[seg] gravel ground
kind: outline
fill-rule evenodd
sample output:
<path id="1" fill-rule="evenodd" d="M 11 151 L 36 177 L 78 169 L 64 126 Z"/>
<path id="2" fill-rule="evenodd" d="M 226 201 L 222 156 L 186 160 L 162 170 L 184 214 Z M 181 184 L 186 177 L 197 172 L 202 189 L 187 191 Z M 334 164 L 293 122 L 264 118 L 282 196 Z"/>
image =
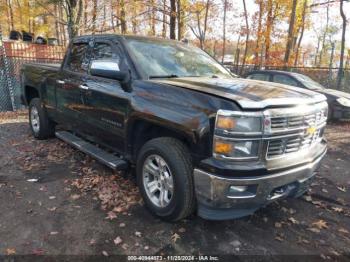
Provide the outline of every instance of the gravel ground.
<path id="1" fill-rule="evenodd" d="M 329 125 L 326 134 L 329 144 L 329 150 L 319 173 L 307 194 L 301 198 L 284 200 L 271 204 L 251 216 L 241 219 L 220 222 L 206 221 L 195 216 L 178 223 L 166 223 L 154 217 L 144 208 L 133 179 L 127 174 L 117 174 L 88 157 L 56 139 L 41 141 L 32 139 L 25 112 L 0 113 L 0 255 L 77 255 L 81 256 L 96 255 L 189 255 L 238 255 L 252 255 L 252 260 L 259 259 L 253 255 L 271 255 L 271 261 L 277 255 L 297 255 L 302 259 L 307 254 L 309 258 L 324 259 L 350 260 L 350 149 L 350 124 Z"/>

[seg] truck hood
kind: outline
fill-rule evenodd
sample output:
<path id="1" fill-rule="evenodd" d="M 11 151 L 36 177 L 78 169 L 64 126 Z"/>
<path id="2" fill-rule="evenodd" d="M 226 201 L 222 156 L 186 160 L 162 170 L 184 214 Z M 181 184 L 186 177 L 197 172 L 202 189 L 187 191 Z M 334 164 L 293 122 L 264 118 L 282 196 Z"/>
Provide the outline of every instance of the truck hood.
<path id="1" fill-rule="evenodd" d="M 311 104 L 327 100 L 325 96 L 309 90 L 275 83 L 238 78 L 226 79 L 203 77 L 186 77 L 183 78 L 152 79 L 151 82 L 160 83 L 174 86 L 181 87 L 206 93 L 232 100 L 239 104 L 244 109 L 260 109 L 268 107 L 283 106 L 294 106 L 302 104 Z"/>
<path id="2" fill-rule="evenodd" d="M 350 94 L 348 93 L 337 90 L 325 88 L 326 89 L 319 90 L 321 91 L 317 90 L 317 92 L 319 92 L 323 94 L 328 97 L 335 99 L 339 98 L 343 98 L 350 99 Z"/>

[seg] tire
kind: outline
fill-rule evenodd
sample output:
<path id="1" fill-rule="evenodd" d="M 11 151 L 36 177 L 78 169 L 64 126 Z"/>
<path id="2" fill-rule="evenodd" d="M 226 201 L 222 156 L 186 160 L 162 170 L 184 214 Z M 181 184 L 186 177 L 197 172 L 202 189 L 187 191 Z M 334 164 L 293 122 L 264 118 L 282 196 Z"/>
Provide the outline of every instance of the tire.
<path id="1" fill-rule="evenodd" d="M 164 220 L 169 221 L 178 221 L 192 214 L 195 206 L 194 186 L 192 173 L 193 171 L 190 154 L 186 146 L 180 141 L 176 139 L 167 137 L 162 137 L 148 141 L 141 149 L 138 155 L 136 167 L 137 181 L 140 191 L 146 206 L 152 213 Z M 155 182 L 158 183 L 159 199 L 165 199 L 162 206 L 161 200 L 157 201 L 157 191 L 152 196 L 150 187 L 145 186 Z M 159 171 L 159 181 L 152 174 L 158 169 L 152 169 L 153 172 L 145 171 L 150 169 L 146 167 L 155 167 L 161 166 L 164 172 Z M 164 198 L 160 197 L 161 193 L 160 187 L 169 191 L 163 191 Z M 172 184 L 173 191 L 171 193 L 171 180 Z"/>
<path id="2" fill-rule="evenodd" d="M 42 139 L 46 139 L 50 137 L 53 137 L 55 132 L 55 126 L 53 122 L 48 118 L 46 110 L 42 105 L 41 101 L 39 98 L 35 98 L 30 101 L 29 108 L 29 122 L 32 133 L 35 138 L 42 140 Z"/>

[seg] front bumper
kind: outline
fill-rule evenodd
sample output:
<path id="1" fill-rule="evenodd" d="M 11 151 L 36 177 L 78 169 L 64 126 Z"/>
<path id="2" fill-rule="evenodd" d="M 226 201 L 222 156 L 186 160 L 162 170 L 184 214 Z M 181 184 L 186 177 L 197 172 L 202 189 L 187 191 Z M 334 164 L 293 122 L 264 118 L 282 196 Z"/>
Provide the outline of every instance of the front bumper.
<path id="1" fill-rule="evenodd" d="M 266 172 L 264 175 L 240 177 L 239 178 L 219 176 L 213 173 L 199 169 L 194 169 L 194 176 L 195 188 L 198 205 L 198 215 L 205 219 L 216 220 L 221 220 L 237 218 L 249 215 L 258 209 L 278 199 L 286 197 L 298 197 L 306 191 L 312 179 L 319 167 L 322 159 L 326 153 L 326 145 L 324 144 L 321 151 L 317 155 L 317 156 L 308 162 L 296 167 L 292 167 L 280 171 Z"/>

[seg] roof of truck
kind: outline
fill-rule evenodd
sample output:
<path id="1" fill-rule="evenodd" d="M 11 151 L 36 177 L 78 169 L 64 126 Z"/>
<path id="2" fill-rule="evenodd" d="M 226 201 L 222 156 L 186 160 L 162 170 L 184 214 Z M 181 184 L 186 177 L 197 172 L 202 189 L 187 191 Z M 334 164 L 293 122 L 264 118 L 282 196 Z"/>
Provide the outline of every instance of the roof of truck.
<path id="1" fill-rule="evenodd" d="M 79 36 L 75 37 L 73 41 L 80 40 L 88 40 L 92 38 L 115 38 L 113 37 L 128 39 L 134 39 L 147 40 L 151 40 L 159 42 L 176 42 L 183 43 L 183 42 L 176 40 L 162 38 L 158 37 L 150 36 L 129 35 L 119 34 L 101 34 L 97 35 L 87 35 Z"/>

